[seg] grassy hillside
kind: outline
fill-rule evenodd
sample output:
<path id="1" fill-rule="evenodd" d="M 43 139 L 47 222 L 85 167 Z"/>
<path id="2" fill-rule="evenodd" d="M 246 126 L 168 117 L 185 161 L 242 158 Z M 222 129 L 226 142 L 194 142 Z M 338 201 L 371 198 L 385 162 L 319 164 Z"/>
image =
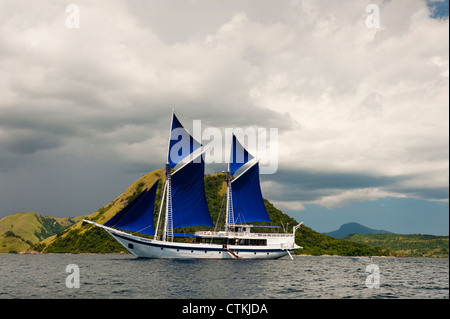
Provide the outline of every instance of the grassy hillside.
<path id="1" fill-rule="evenodd" d="M 88 224 L 79 222 L 66 230 L 44 240 L 33 248 L 50 253 L 107 253 L 124 251 L 123 247 L 102 229 Z M 296 242 L 305 249 L 296 251 L 299 254 L 308 254 L 319 255 L 323 254 L 336 255 L 384 255 L 388 252 L 361 244 L 337 239 L 318 233 L 309 228 L 304 226 L 297 231 Z M 160 175 L 162 176 L 158 188 L 155 203 L 155 222 L 160 204 L 161 190 L 164 183 L 164 170 L 158 170 L 147 174 L 136 181 L 122 194 L 109 204 L 87 217 L 91 220 L 103 224 L 118 212 L 144 189 L 153 185 Z M 224 174 L 220 173 L 205 176 L 205 186 L 207 202 L 212 218 L 218 229 L 222 229 L 225 217 L 225 199 L 226 187 Z M 283 226 L 279 229 L 253 229 L 256 231 L 291 232 L 293 226 L 299 224 L 296 220 L 277 209 L 269 201 L 265 200 L 265 205 L 273 224 Z M 205 227 L 189 227 L 177 231 L 181 232 L 192 233 L 199 229 L 205 229 Z"/>
<path id="2" fill-rule="evenodd" d="M 447 236 L 419 235 L 421 234 L 404 235 L 400 234 L 372 234 L 368 235 L 358 234 L 353 234 L 343 239 L 353 242 L 372 246 L 376 246 L 393 251 L 395 255 L 409 257 L 449 257 L 449 237 Z"/>
<path id="3" fill-rule="evenodd" d="M 120 252 L 125 249 L 105 231 L 97 227 L 84 223 L 81 221 L 62 232 L 48 238 L 35 245 L 34 249 L 40 251 L 50 253 L 107 253 Z M 143 176 L 131 185 L 119 196 L 107 205 L 101 208 L 94 213 L 85 217 L 102 225 L 117 213 L 129 202 L 142 192 L 146 188 L 151 187 L 162 174 L 162 180 L 159 184 L 155 204 L 155 208 L 159 207 L 161 189 L 164 182 L 164 170 L 160 169 L 149 173 Z"/>
<path id="4" fill-rule="evenodd" d="M 62 218 L 42 216 L 34 212 L 24 212 L 22 213 L 16 213 L 5 217 L 0 220 L 0 253 L 21 252 L 29 249 L 36 244 L 48 237 L 58 233 L 71 226 L 83 217 L 71 218 L 66 217 Z"/>
<path id="5" fill-rule="evenodd" d="M 388 256 L 392 255 L 389 250 L 378 247 L 373 247 L 363 244 L 341 239 L 337 239 L 317 232 L 308 227 L 304 226 L 296 232 L 296 242 L 303 246 L 303 250 L 296 251 L 297 254 L 322 255 L 356 256 Z"/>

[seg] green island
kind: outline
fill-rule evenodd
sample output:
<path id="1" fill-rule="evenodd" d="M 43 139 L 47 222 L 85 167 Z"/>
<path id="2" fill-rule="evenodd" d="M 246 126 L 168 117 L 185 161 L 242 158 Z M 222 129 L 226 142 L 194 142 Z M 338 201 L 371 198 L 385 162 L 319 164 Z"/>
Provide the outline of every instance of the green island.
<path id="1" fill-rule="evenodd" d="M 352 234 L 342 239 L 375 247 L 384 247 L 400 256 L 411 257 L 436 257 L 449 258 L 449 236 L 440 236 L 417 234 Z"/>
<path id="2" fill-rule="evenodd" d="M 141 177 L 110 203 L 92 214 L 70 218 L 45 217 L 35 213 L 18 213 L 7 216 L 0 220 L 0 253 L 128 253 L 121 245 L 102 229 L 82 222 L 82 218 L 87 218 L 98 223 L 103 224 L 123 208 L 126 204 L 137 196 L 146 188 L 152 186 L 158 178 L 163 179 L 159 183 L 155 205 L 155 220 L 160 203 L 161 191 L 164 180 L 164 170 L 156 170 Z M 296 233 L 296 243 L 304 248 L 295 251 L 295 255 L 374 256 L 448 257 L 448 237 L 425 235 L 406 235 L 386 234 L 368 235 L 354 234 L 341 239 L 337 239 L 317 232 L 307 226 L 302 226 Z M 224 173 L 205 175 L 205 187 L 208 206 L 212 217 L 218 229 L 223 228 L 226 186 Z M 282 226 L 278 229 L 254 228 L 254 232 L 291 232 L 293 226 L 297 225 L 298 221 L 279 210 L 265 198 L 264 203 L 273 224 Z M 176 231 L 192 233 L 205 227 L 188 227 Z"/>

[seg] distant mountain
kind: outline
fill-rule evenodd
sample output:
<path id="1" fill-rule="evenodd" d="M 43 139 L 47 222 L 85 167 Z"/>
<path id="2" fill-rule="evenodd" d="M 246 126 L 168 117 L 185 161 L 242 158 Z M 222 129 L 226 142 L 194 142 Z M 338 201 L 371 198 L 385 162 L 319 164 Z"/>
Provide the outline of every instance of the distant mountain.
<path id="1" fill-rule="evenodd" d="M 355 222 L 351 222 L 341 225 L 339 229 L 334 231 L 323 233 L 325 235 L 330 236 L 336 238 L 342 238 L 352 234 L 391 234 L 393 233 L 385 230 L 380 230 L 372 229 Z"/>

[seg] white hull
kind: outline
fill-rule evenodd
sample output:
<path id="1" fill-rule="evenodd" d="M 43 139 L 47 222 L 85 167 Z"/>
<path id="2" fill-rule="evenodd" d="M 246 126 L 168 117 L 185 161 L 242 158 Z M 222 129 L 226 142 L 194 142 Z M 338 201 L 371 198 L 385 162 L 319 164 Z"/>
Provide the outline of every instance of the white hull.
<path id="1" fill-rule="evenodd" d="M 145 238 L 127 233 L 86 220 L 88 222 L 104 229 L 130 252 L 135 256 L 141 258 L 172 259 L 277 259 L 291 254 L 293 250 L 300 247 L 294 244 L 281 243 L 279 238 L 275 244 L 264 246 L 251 246 L 229 245 L 225 247 L 223 245 L 204 243 L 188 243 L 163 241 Z"/>
<path id="2" fill-rule="evenodd" d="M 148 239 L 128 234 L 118 234 L 109 230 L 108 233 L 125 247 L 129 251 L 135 256 L 140 258 L 179 259 L 277 259 L 289 254 L 285 249 L 253 246 L 235 246 L 231 245 L 225 248 L 221 245 L 213 244 L 204 244 L 190 243 L 170 242 Z"/>

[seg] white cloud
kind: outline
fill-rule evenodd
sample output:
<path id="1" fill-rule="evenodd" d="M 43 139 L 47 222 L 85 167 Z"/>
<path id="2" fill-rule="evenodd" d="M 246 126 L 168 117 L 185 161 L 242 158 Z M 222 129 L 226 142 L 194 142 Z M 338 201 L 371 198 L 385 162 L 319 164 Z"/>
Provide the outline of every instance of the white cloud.
<path id="1" fill-rule="evenodd" d="M 271 202 L 276 207 L 281 210 L 298 211 L 304 210 L 305 208 L 303 204 L 305 203 L 301 201 L 275 201 L 277 200 Z"/>
<path id="2" fill-rule="evenodd" d="M 328 195 L 323 197 L 319 200 L 316 203 L 329 209 L 332 209 L 338 207 L 342 207 L 352 202 L 371 201 L 386 197 L 401 198 L 406 198 L 407 196 L 402 194 L 385 191 L 377 188 L 362 188 L 362 189 L 342 191 L 340 190 L 333 194 Z"/>

